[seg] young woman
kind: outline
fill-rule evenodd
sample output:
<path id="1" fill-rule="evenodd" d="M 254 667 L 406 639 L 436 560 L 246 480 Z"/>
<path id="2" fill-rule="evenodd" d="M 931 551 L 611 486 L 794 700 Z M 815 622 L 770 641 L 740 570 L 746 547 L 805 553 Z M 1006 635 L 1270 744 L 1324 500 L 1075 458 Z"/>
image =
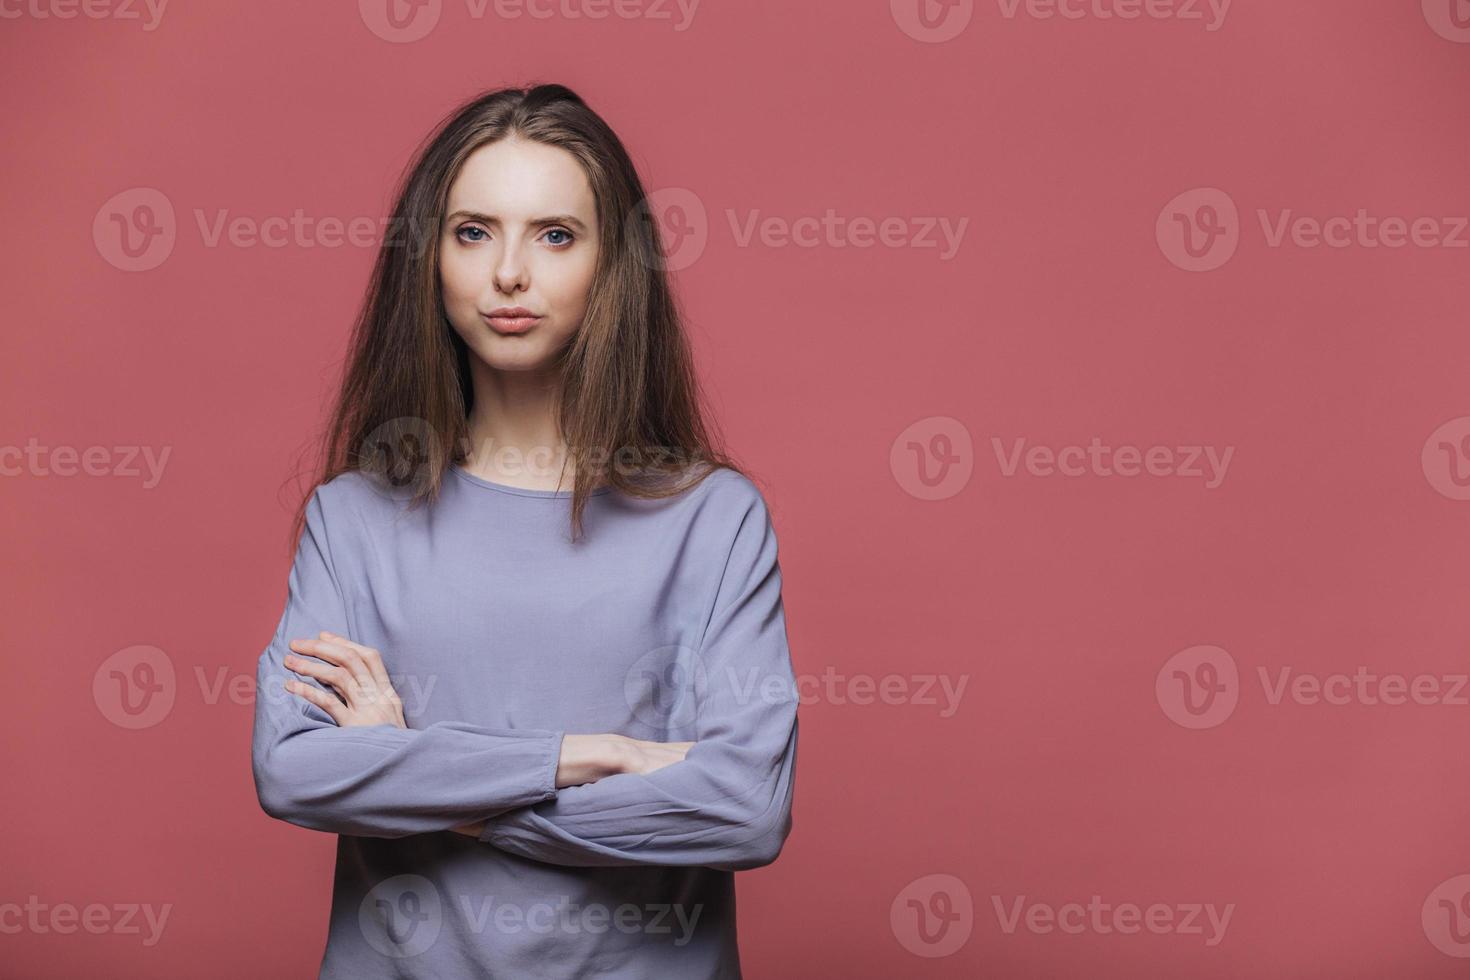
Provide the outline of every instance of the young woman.
<path id="1" fill-rule="evenodd" d="M 270 816 L 340 836 L 323 977 L 739 978 L 733 872 L 772 863 L 790 832 L 798 709 L 783 610 L 776 540 L 763 495 L 712 443 L 644 191 L 620 139 L 574 92 L 556 84 L 487 93 L 458 109 L 436 131 L 405 175 L 352 343 L 351 357 L 323 447 L 324 469 L 297 517 L 300 532 L 283 617 L 259 664 L 252 765 L 260 804 Z"/>

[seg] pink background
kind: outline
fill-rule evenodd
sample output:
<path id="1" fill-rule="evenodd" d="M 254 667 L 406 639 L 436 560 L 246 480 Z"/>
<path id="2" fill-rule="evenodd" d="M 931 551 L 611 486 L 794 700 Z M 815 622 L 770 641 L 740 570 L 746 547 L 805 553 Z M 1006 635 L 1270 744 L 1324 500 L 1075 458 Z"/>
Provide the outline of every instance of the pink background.
<path id="1" fill-rule="evenodd" d="M 559 80 L 581 93 L 621 133 L 651 189 L 677 188 L 702 251 L 678 273 L 701 363 L 726 433 L 770 500 L 779 536 L 791 649 L 805 691 L 793 832 L 777 864 L 739 876 L 742 955 L 748 977 L 1462 977 L 1470 954 L 1470 783 L 1464 777 L 1465 704 L 1273 701 L 1260 675 L 1428 674 L 1447 695 L 1470 666 L 1466 517 L 1470 247 L 1378 244 L 1354 231 L 1336 247 L 1269 238 L 1281 216 L 1431 219 L 1446 239 L 1470 211 L 1465 103 L 1470 43 L 1447 0 L 1236 2 L 1218 25 L 1177 15 L 1102 19 L 1128 0 L 1089 0 L 1078 20 L 991 0 L 948 10 L 969 23 L 945 42 L 924 37 L 913 3 L 703 2 L 682 31 L 663 5 L 631 18 L 509 18 L 446 0 L 419 40 L 385 39 L 382 3 L 170 3 L 153 31 L 138 20 L 40 17 L 33 0 L 0 26 L 6 105 L 0 172 L 7 318 L 0 340 L 0 447 L 100 447 L 115 472 L 133 445 L 171 454 L 156 487 L 140 475 L 58 475 L 61 458 L 10 468 L 0 482 L 7 706 L 0 714 L 0 903 L 172 905 L 162 938 L 0 927 L 4 977 L 314 977 L 325 933 L 335 838 L 272 821 L 258 809 L 249 772 L 250 697 L 212 696 L 218 678 L 250 681 L 284 603 L 292 466 L 325 410 L 374 249 L 295 236 L 282 247 L 208 241 L 199 220 L 378 217 L 417 140 L 461 98 L 501 84 Z M 991 440 L 1060 449 L 1097 439 L 1107 446 L 1234 448 L 1226 477 L 1005 474 Z M 1087 901 L 1233 908 L 1226 933 L 1007 930 L 996 910 Z M 131 731 L 110 718 L 104 661 L 139 644 L 167 654 L 174 702 L 157 723 Z M 841 221 L 898 219 L 889 246 L 821 231 L 814 248 L 736 234 L 753 213 L 789 223 L 832 210 Z M 152 268 L 129 272 L 113 222 L 160 196 L 174 209 Z M 1177 229 L 1207 220 L 1201 204 L 1222 204 L 1220 247 L 1194 272 Z M 923 245 L 921 218 L 968 223 L 956 254 Z M 1212 667 L 1223 686 L 1208 713 L 1192 714 Z M 855 703 L 884 677 L 914 695 Z M 967 686 L 946 712 L 933 677 Z"/>

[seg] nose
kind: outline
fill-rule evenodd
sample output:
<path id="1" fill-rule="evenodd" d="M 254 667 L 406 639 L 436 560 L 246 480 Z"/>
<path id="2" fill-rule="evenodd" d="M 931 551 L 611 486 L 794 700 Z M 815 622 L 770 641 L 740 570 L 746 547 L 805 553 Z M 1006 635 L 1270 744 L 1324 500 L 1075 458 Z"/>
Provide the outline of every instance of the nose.
<path id="1" fill-rule="evenodd" d="M 501 294 L 510 295 L 517 291 L 524 291 L 528 284 L 529 270 L 519 245 L 515 240 L 508 239 L 494 266 L 491 275 L 494 286 Z"/>

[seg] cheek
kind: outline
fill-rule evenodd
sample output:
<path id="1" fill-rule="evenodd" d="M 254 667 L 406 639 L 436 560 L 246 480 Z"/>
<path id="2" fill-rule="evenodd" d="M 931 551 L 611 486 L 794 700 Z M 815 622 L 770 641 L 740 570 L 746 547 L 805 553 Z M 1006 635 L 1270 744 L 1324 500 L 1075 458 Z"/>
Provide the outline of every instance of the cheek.
<path id="1" fill-rule="evenodd" d="M 581 310 L 585 307 L 590 289 L 594 280 L 595 262 L 587 262 L 573 270 L 569 270 L 561 286 L 560 291 L 563 303 L 568 309 Z"/>
<path id="2" fill-rule="evenodd" d="M 472 264 L 466 261 L 464 257 L 448 251 L 442 251 L 439 264 L 439 279 L 445 307 L 452 308 L 475 302 L 478 291 L 478 287 Z"/>

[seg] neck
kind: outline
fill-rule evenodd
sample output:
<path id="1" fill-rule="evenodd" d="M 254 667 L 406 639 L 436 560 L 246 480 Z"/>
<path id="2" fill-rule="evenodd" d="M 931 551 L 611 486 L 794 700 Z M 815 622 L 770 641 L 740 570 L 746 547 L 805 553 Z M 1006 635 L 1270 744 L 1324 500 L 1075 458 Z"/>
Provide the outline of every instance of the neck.
<path id="1" fill-rule="evenodd" d="M 472 366 L 474 403 L 466 423 L 470 442 L 465 468 L 490 480 L 524 486 L 556 485 L 566 451 L 556 415 L 559 379 L 540 372 L 498 371 L 481 362 Z M 570 483 L 570 466 L 564 479 Z"/>

